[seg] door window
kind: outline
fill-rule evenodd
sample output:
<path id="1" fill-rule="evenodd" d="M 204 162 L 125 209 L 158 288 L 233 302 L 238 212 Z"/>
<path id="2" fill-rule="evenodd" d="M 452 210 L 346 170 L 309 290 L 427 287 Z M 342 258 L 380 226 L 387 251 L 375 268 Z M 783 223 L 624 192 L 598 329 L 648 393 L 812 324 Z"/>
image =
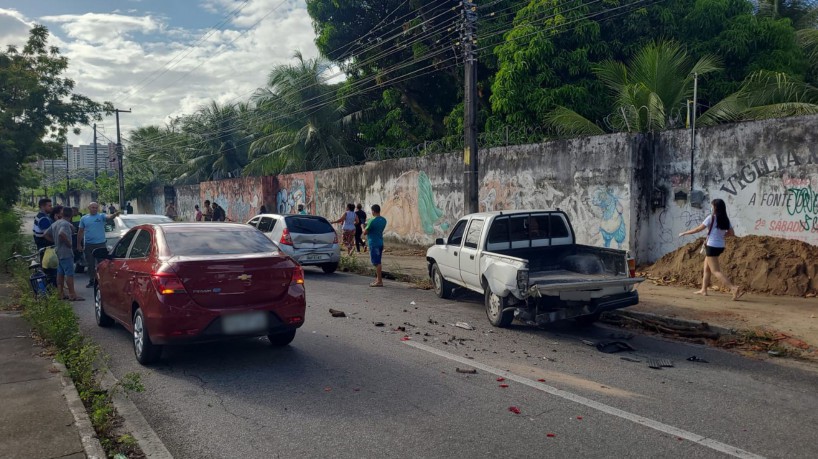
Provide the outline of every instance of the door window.
<path id="1" fill-rule="evenodd" d="M 460 246 L 462 241 L 466 226 L 468 222 L 467 220 L 460 220 L 454 228 L 450 234 L 448 241 L 448 245 Z"/>
<path id="2" fill-rule="evenodd" d="M 261 231 L 267 233 L 272 231 L 275 225 L 275 220 L 270 217 L 262 217 L 258 224 L 257 228 Z"/>
<path id="3" fill-rule="evenodd" d="M 145 230 L 140 230 L 134 241 L 133 245 L 127 258 L 135 259 L 133 258 L 146 258 L 150 255 L 152 239 L 151 234 Z"/>
<path id="4" fill-rule="evenodd" d="M 472 220 L 468 230 L 464 244 L 464 247 L 476 249 L 478 246 L 484 225 L 484 220 Z"/>
<path id="5" fill-rule="evenodd" d="M 260 217 L 256 217 L 254 218 L 248 222 L 249 225 L 255 227 L 257 227 L 260 219 Z"/>
<path id="6" fill-rule="evenodd" d="M 487 241 L 487 250 L 491 251 L 500 250 L 506 250 L 510 249 L 509 218 L 507 217 L 499 217 L 494 219 L 489 230 Z"/>
<path id="7" fill-rule="evenodd" d="M 114 248 L 112 254 L 113 258 L 125 258 L 127 254 L 128 249 L 136 234 L 137 230 L 128 232 L 125 236 L 123 236 Z"/>

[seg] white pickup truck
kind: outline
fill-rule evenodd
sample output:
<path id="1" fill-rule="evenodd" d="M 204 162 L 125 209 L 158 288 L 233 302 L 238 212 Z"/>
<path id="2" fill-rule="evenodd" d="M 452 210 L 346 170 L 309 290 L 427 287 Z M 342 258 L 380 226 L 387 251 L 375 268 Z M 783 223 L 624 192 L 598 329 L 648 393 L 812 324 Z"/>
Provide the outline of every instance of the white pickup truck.
<path id="1" fill-rule="evenodd" d="M 457 223 L 446 240 L 440 238 L 427 252 L 429 272 L 436 294 L 442 298 L 450 298 L 454 288 L 462 287 L 484 295 L 487 315 L 492 325 L 505 328 L 516 318 L 530 324 L 542 325 L 569 318 L 586 323 L 594 322 L 603 312 L 637 304 L 639 300 L 635 285 L 645 280 L 634 276 L 634 264 L 625 251 L 576 244 L 574 231 L 566 214 L 557 209 L 478 213 L 468 215 Z"/>

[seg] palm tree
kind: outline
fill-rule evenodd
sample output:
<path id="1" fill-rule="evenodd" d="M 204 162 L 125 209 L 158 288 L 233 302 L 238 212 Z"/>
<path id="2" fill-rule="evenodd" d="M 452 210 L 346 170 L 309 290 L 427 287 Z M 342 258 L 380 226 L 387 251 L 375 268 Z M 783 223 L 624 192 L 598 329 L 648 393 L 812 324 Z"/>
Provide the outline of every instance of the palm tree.
<path id="1" fill-rule="evenodd" d="M 705 56 L 694 62 L 682 46 L 672 41 L 649 43 L 634 57 L 628 66 L 616 61 L 605 61 L 594 68 L 595 75 L 609 88 L 614 100 L 613 110 L 607 119 L 608 126 L 614 131 L 649 132 L 673 127 L 680 123 L 682 110 L 692 95 L 694 74 L 702 75 L 719 70 L 718 60 L 713 56 Z M 604 134 L 604 129 L 571 109 L 559 106 L 547 116 L 546 123 L 560 135 Z"/>
<path id="2" fill-rule="evenodd" d="M 766 71 L 761 70 L 753 73 L 744 81 L 740 89 L 716 104 L 704 113 L 699 120 L 701 125 L 706 126 L 729 122 L 818 114 L 818 88 L 783 73 Z"/>
<path id="3" fill-rule="evenodd" d="M 244 171 L 248 174 L 269 174 L 307 170 L 318 170 L 352 163 L 352 159 L 339 140 L 344 110 L 343 105 L 336 102 L 336 89 L 327 83 L 324 74 L 332 65 L 323 58 L 305 59 L 300 52 L 295 52 L 295 64 L 276 66 L 270 73 L 266 87 L 258 90 L 251 99 L 255 105 L 254 116 L 254 129 L 257 137 L 250 147 L 250 161 Z"/>
<path id="4" fill-rule="evenodd" d="M 220 179 L 239 176 L 248 162 L 248 148 L 251 139 L 246 129 L 248 114 L 248 106 L 241 104 L 232 104 L 220 105 L 213 100 L 209 105 L 201 108 L 194 114 L 181 120 L 182 131 L 187 137 L 182 156 L 185 160 L 184 172 L 176 178 L 180 182 L 195 182 Z"/>

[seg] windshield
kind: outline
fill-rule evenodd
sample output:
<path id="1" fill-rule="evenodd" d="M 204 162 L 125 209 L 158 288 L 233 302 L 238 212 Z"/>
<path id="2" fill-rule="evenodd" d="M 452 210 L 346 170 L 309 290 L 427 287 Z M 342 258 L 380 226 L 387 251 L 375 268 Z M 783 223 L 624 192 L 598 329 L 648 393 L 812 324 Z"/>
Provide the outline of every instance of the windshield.
<path id="1" fill-rule="evenodd" d="M 278 247 L 259 231 L 233 230 L 227 230 L 221 229 L 217 231 L 177 232 L 165 233 L 166 243 L 172 255 L 185 256 L 232 255 L 278 252 Z"/>
<path id="2" fill-rule="evenodd" d="M 132 228 L 139 225 L 146 224 L 172 223 L 174 221 L 168 217 L 164 216 L 154 215 L 146 215 L 126 219 L 122 219 L 124 226 L 128 228 Z"/>

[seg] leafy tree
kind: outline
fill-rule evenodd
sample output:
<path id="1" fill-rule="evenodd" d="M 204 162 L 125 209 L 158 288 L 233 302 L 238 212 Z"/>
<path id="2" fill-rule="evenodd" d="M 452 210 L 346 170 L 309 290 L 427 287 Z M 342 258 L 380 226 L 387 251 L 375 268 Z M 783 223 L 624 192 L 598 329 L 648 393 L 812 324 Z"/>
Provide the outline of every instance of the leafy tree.
<path id="1" fill-rule="evenodd" d="M 250 145 L 251 159 L 245 172 L 257 174 L 269 174 L 317 169 L 350 164 L 352 159 L 339 140 L 340 131 L 344 110 L 335 100 L 336 89 L 326 83 L 324 74 L 330 66 L 329 62 L 320 58 L 306 60 L 300 52 L 294 54 L 296 64 L 277 65 L 270 73 L 266 87 L 258 90 L 253 97 L 255 108 L 252 119 L 257 121 L 253 124 L 257 139 Z"/>
<path id="2" fill-rule="evenodd" d="M 100 202 L 119 202 L 119 183 L 117 174 L 108 172 L 107 171 L 98 175 L 97 182 L 98 195 L 97 198 Z M 132 196 L 136 196 L 139 194 L 135 194 Z"/>
<path id="3" fill-rule="evenodd" d="M 68 66 L 68 59 L 61 55 L 58 48 L 47 46 L 49 34 L 46 27 L 38 25 L 32 28 L 26 45 L 20 50 L 13 46 L 0 53 L 0 151 L 0 170 L 5 171 L 4 180 L 0 181 L 0 205 L 7 206 L 15 199 L 20 185 L 23 165 L 40 157 L 58 157 L 69 130 L 72 126 L 89 124 L 93 119 L 100 120 L 102 111 L 111 111 L 111 104 L 99 104 L 84 96 L 74 93 L 74 81 L 63 76 Z"/>
<path id="4" fill-rule="evenodd" d="M 679 43 L 672 42 L 655 42 L 644 47 L 627 66 L 619 62 L 610 60 L 595 66 L 594 71 L 598 78 L 608 89 L 614 104 L 608 118 L 612 131 L 649 132 L 675 127 L 680 123 L 686 102 L 692 97 L 694 74 L 702 76 L 719 70 L 717 59 L 711 56 L 705 56 L 695 62 Z M 578 113 L 565 107 L 559 107 L 547 117 L 547 122 L 560 134 L 603 134 L 603 129 Z"/>
<path id="5" fill-rule="evenodd" d="M 184 172 L 176 178 L 181 182 L 197 182 L 240 176 L 248 161 L 248 149 L 250 138 L 246 131 L 247 105 L 233 104 L 220 105 L 214 101 L 207 106 L 200 109 L 194 114 L 181 120 L 181 130 L 188 138 L 181 156 L 185 161 Z"/>

